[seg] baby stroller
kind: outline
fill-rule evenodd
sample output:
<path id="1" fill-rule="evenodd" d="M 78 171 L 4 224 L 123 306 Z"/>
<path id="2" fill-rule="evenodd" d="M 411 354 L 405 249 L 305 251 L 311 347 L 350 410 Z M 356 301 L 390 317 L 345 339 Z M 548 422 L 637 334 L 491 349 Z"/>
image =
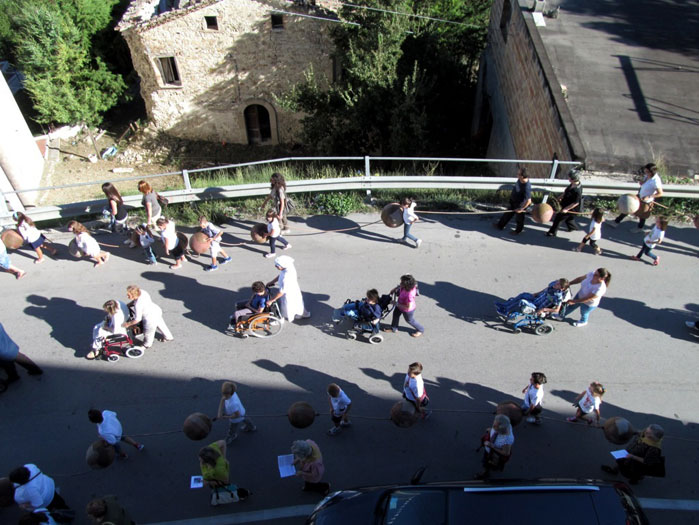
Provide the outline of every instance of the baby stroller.
<path id="1" fill-rule="evenodd" d="M 145 352 L 145 348 L 135 344 L 128 334 L 113 334 L 105 337 L 101 337 L 96 341 L 101 344 L 98 355 L 110 362 L 116 362 L 123 356 L 130 358 L 139 358 L 143 356 Z"/>
<path id="2" fill-rule="evenodd" d="M 395 297 L 384 293 L 379 299 L 377 303 L 381 308 L 381 314 L 379 323 L 373 324 L 369 320 L 360 318 L 358 314 L 359 300 L 355 300 L 347 299 L 344 304 L 355 303 L 356 308 L 349 311 L 349 313 L 345 313 L 344 308 L 335 309 L 332 316 L 333 322 L 338 325 L 344 318 L 348 318 L 352 320 L 352 327 L 346 331 L 346 337 L 351 340 L 356 340 L 359 334 L 363 334 L 367 336 L 370 344 L 378 344 L 383 342 L 383 336 L 379 331 L 380 322 L 392 312 L 395 305 Z"/>
<path id="3" fill-rule="evenodd" d="M 546 321 L 546 314 L 537 314 L 537 308 L 533 303 L 526 299 L 521 299 L 518 304 L 516 309 L 507 313 L 496 307 L 499 317 L 504 320 L 506 324 L 511 324 L 512 331 L 516 334 L 521 333 L 522 328 L 532 329 L 536 335 L 546 335 L 551 333 L 554 329 L 553 325 Z"/>

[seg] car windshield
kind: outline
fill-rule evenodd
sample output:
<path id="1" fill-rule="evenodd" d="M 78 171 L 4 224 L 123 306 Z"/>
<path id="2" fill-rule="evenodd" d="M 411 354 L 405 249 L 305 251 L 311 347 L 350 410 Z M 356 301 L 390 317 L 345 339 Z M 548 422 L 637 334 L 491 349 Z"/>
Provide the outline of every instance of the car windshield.
<path id="1" fill-rule="evenodd" d="M 440 525 L 446 523 L 446 507 L 447 493 L 440 489 L 418 488 L 412 489 L 392 491 L 386 500 L 383 524 L 388 525 Z"/>

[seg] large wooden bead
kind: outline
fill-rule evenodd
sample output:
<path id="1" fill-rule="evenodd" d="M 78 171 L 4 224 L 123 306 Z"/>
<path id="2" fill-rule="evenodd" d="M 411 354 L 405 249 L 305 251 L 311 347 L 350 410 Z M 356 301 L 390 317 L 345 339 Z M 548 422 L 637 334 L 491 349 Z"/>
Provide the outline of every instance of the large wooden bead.
<path id="1" fill-rule="evenodd" d="M 391 421 L 397 426 L 401 428 L 408 428 L 414 425 L 420 418 L 420 416 L 412 403 L 406 400 L 401 400 L 393 405 L 391 409 L 390 416 Z"/>
<path id="2" fill-rule="evenodd" d="M 197 254 L 203 253 L 208 250 L 210 245 L 209 238 L 205 233 L 201 232 L 197 232 L 190 237 L 189 244 L 189 248 Z"/>
<path id="3" fill-rule="evenodd" d="M 636 195 L 621 195 L 617 201 L 617 206 L 620 213 L 628 215 L 633 214 L 639 209 L 640 205 L 640 201 Z"/>
<path id="4" fill-rule="evenodd" d="M 403 223 L 403 213 L 398 203 L 391 203 L 384 206 L 381 213 L 381 219 L 385 225 L 391 228 L 395 228 L 400 227 Z"/>
<path id="5" fill-rule="evenodd" d="M 100 439 L 91 444 L 86 453 L 86 462 L 91 468 L 96 469 L 106 468 L 112 464 L 116 456 L 116 452 L 114 447 Z"/>
<path id="6" fill-rule="evenodd" d="M 652 209 L 652 204 L 640 201 L 638 210 L 633 214 L 637 217 L 641 219 L 647 219 L 650 217 Z"/>
<path id="7" fill-rule="evenodd" d="M 501 415 L 506 415 L 510 420 L 512 427 L 517 426 L 521 422 L 523 417 L 520 405 L 517 401 L 510 400 L 499 403 L 496 408 L 496 414 Z"/>
<path id="8" fill-rule="evenodd" d="M 14 487 L 12 483 L 7 477 L 2 477 L 4 478 L 0 478 L 0 507 L 7 507 L 14 504 Z"/>
<path id="9" fill-rule="evenodd" d="M 9 229 L 2 232 L 1 237 L 2 241 L 5 245 L 7 249 L 14 250 L 19 248 L 23 245 L 24 241 L 18 231 L 13 229 Z"/>
<path id="10" fill-rule="evenodd" d="M 620 445 L 627 443 L 636 432 L 630 422 L 624 418 L 616 416 L 606 420 L 603 426 L 604 435 L 609 442 Z"/>
<path id="11" fill-rule="evenodd" d="M 195 412 L 187 417 L 183 425 L 183 432 L 191 440 L 197 441 L 205 439 L 209 434 L 212 427 L 212 423 L 209 417 L 205 414 L 199 412 Z"/>
<path id="12" fill-rule="evenodd" d="M 250 232 L 252 240 L 256 243 L 260 244 L 264 244 L 266 241 L 267 226 L 261 223 L 257 223 L 252 227 Z"/>
<path id="13" fill-rule="evenodd" d="M 553 208 L 549 204 L 545 203 L 540 203 L 533 207 L 531 215 L 533 220 L 537 223 L 543 224 L 548 222 L 552 219 L 554 212 Z"/>
<path id="14" fill-rule="evenodd" d="M 75 238 L 70 241 L 68 248 L 69 252 L 73 257 L 80 258 L 84 257 L 85 254 L 78 248 L 76 241 L 76 239 Z"/>
<path id="15" fill-rule="evenodd" d="M 312 424 L 316 415 L 314 408 L 309 404 L 305 402 L 295 402 L 290 407 L 287 414 L 290 424 L 296 428 L 306 428 Z"/>

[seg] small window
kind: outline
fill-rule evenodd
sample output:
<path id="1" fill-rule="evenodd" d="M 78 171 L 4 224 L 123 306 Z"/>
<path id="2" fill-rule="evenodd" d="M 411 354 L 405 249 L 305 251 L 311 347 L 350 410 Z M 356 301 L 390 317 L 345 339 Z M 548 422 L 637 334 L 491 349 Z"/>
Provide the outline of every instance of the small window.
<path id="1" fill-rule="evenodd" d="M 271 15 L 271 19 L 272 29 L 275 30 L 283 30 L 284 28 L 284 19 L 282 14 L 273 14 Z"/>
<path id="2" fill-rule="evenodd" d="M 211 30 L 218 30 L 217 16 L 205 16 L 204 19 L 205 19 L 206 29 Z"/>
<path id="3" fill-rule="evenodd" d="M 510 21 L 512 9 L 511 2 L 510 0 L 504 0 L 503 7 L 499 24 L 502 35 L 505 42 L 507 41 L 508 33 L 508 25 Z"/>
<path id="4" fill-rule="evenodd" d="M 162 78 L 164 84 L 171 85 L 181 85 L 181 81 L 176 63 L 175 57 L 160 57 L 158 61 Z"/>

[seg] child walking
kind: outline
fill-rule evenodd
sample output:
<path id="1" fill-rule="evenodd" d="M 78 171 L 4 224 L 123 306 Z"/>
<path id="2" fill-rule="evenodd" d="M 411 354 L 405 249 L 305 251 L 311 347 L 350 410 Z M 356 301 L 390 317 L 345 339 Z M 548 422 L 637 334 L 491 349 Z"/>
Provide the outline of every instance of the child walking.
<path id="1" fill-rule="evenodd" d="M 431 415 L 431 411 L 424 410 L 429 403 L 429 399 L 425 390 L 423 378 L 421 374 L 423 370 L 423 365 L 419 362 L 415 362 L 410 364 L 404 380 L 403 391 L 403 398 L 413 404 L 417 412 L 423 419 L 427 419 Z"/>
<path id="2" fill-rule="evenodd" d="M 166 255 L 171 255 L 175 260 L 175 264 L 170 266 L 170 269 L 176 270 L 182 268 L 182 265 L 185 259 L 185 251 L 187 247 L 182 245 L 179 239 L 178 239 L 174 220 L 169 220 L 164 217 L 160 217 L 156 222 L 157 227 L 161 230 L 161 236 L 165 249 Z"/>
<path id="3" fill-rule="evenodd" d="M 38 257 L 33 263 L 39 264 L 45 261 L 43 255 L 42 248 L 47 249 L 54 257 L 56 254 L 56 250 L 36 227 L 32 219 L 20 212 L 16 212 L 12 215 L 16 221 L 18 231 L 26 243 L 30 245 L 35 251 Z"/>
<path id="4" fill-rule="evenodd" d="M 538 425 L 542 423 L 541 413 L 542 411 L 542 403 L 544 396 L 544 390 L 543 386 L 547 381 L 546 375 L 541 372 L 532 372 L 529 383 L 522 391 L 524 398 L 521 407 L 523 415 L 525 416 L 528 423 L 534 423 Z"/>
<path id="5" fill-rule="evenodd" d="M 109 253 L 100 250 L 100 247 L 96 240 L 89 234 L 86 227 L 73 219 L 68 225 L 68 229 L 75 234 L 75 240 L 78 249 L 95 261 L 95 267 L 105 264 L 109 258 Z"/>
<path id="6" fill-rule="evenodd" d="M 586 390 L 579 394 L 572 405 L 577 408 L 576 416 L 566 418 L 568 422 L 576 422 L 580 420 L 585 421 L 589 424 L 593 423 L 592 419 L 587 417 L 590 414 L 594 413 L 596 417 L 596 424 L 599 424 L 601 399 L 605 392 L 603 385 L 597 381 L 593 381 Z"/>
<path id="7" fill-rule="evenodd" d="M 402 242 L 407 243 L 408 238 L 414 242 L 415 242 L 415 248 L 419 248 L 422 242 L 423 241 L 410 233 L 411 228 L 414 223 L 420 220 L 418 216 L 414 211 L 417 203 L 410 198 L 406 197 L 401 200 L 401 209 L 403 210 L 404 232 Z"/>
<path id="8" fill-rule="evenodd" d="M 217 258 L 220 253 L 223 256 L 221 264 L 226 264 L 232 260 L 221 247 L 220 242 L 222 235 L 222 231 L 210 223 L 205 216 L 199 216 L 199 224 L 203 233 L 207 236 L 209 240 L 212 263 L 205 271 L 216 271 L 218 268 L 218 263 Z"/>
<path id="9" fill-rule="evenodd" d="M 88 412 L 88 417 L 91 422 L 97 424 L 98 435 L 103 440 L 114 447 L 120 459 L 127 459 L 128 455 L 124 453 L 120 446 L 121 441 L 128 443 L 141 452 L 145 448 L 143 444 L 138 443 L 128 436 L 124 436 L 122 426 L 118 419 L 116 413 L 108 410 L 100 411 L 96 409 L 90 409 Z"/>
<path id="10" fill-rule="evenodd" d="M 631 257 L 633 260 L 640 261 L 642 256 L 646 253 L 653 261 L 653 265 L 655 266 L 659 265 L 660 259 L 653 251 L 657 245 L 663 242 L 668 223 L 667 217 L 658 217 L 652 230 L 645 236 L 641 246 L 641 249 L 637 255 Z"/>
<path id="11" fill-rule="evenodd" d="M 267 225 L 267 235 L 270 245 L 270 253 L 264 255 L 267 258 L 275 257 L 276 253 L 276 242 L 279 241 L 284 245 L 282 249 L 286 250 L 292 247 L 290 243 L 281 236 L 281 228 L 279 222 L 279 215 L 273 210 L 269 210 L 266 215 Z"/>
<path id="12" fill-rule="evenodd" d="M 577 247 L 572 250 L 574 251 L 581 252 L 583 248 L 588 241 L 593 250 L 595 255 L 599 255 L 603 252 L 597 245 L 597 241 L 601 239 L 601 232 L 602 224 L 604 221 L 604 215 L 600 208 L 595 208 L 591 215 L 591 220 L 588 232 Z"/>
<path id="13" fill-rule="evenodd" d="M 347 416 L 351 408 L 351 400 L 337 384 L 332 383 L 327 387 L 327 392 L 329 397 L 330 413 L 331 419 L 334 425 L 327 433 L 332 436 L 336 435 L 342 431 L 342 427 L 347 427 L 351 426 L 351 422 Z"/>
<path id="14" fill-rule="evenodd" d="M 155 239 L 147 224 L 144 223 L 136 227 L 135 232 L 138 237 L 140 245 L 146 258 L 147 263 L 153 265 L 158 264 L 152 247 L 155 242 Z"/>
<path id="15" fill-rule="evenodd" d="M 392 290 L 391 294 L 398 294 L 398 299 L 393 313 L 391 326 L 383 329 L 382 331 L 396 333 L 400 317 L 403 314 L 404 320 L 416 330 L 409 335 L 416 338 L 422 336 L 424 332 L 423 326 L 414 319 L 414 312 L 416 308 L 415 298 L 418 294 L 418 289 L 417 282 L 411 274 L 401 275 L 400 285 Z"/>
<path id="16" fill-rule="evenodd" d="M 227 381 L 222 384 L 221 390 L 222 394 L 217 415 L 217 419 L 229 419 L 229 427 L 226 442 L 229 446 L 238 436 L 237 430 L 240 423 L 242 423 L 241 430 L 244 432 L 253 432 L 258 429 L 246 415 L 245 409 L 236 392 L 238 387 L 232 382 Z"/>

